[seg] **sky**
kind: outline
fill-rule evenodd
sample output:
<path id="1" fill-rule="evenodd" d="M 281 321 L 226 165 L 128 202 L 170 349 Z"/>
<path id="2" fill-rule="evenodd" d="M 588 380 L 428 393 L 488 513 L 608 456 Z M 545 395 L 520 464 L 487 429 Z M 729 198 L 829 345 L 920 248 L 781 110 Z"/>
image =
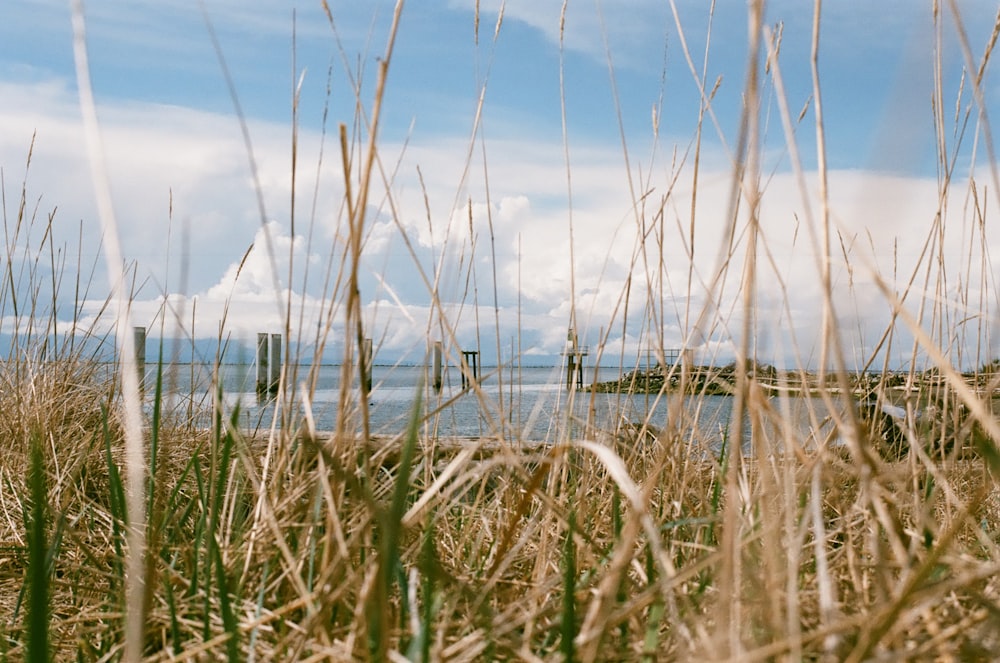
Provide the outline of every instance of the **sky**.
<path id="1" fill-rule="evenodd" d="M 749 348 L 765 364 L 816 366 L 822 359 L 822 214 L 816 104 L 811 65 L 813 2 L 768 1 L 758 35 L 781 38 L 775 64 L 751 59 L 748 2 L 693 0 L 568 0 L 561 22 L 562 3 L 527 0 L 412 0 L 404 5 L 388 69 L 377 141 L 378 165 L 368 201 L 359 284 L 366 333 L 375 339 L 379 361 L 422 361 L 429 343 L 442 338 L 450 350 L 480 348 L 485 361 L 557 362 L 573 323 L 583 345 L 604 350 L 603 363 L 631 363 L 653 348 L 691 347 L 706 362 L 726 363 L 741 346 L 744 311 L 751 311 Z M 134 283 L 131 319 L 157 336 L 228 337 L 248 347 L 258 331 L 281 332 L 288 310 L 293 334 L 308 346 L 327 325 L 325 358 L 343 354 L 347 217 L 339 131 L 346 128 L 355 188 L 394 10 L 392 1 L 316 2 L 209 0 L 109 1 L 85 3 L 86 48 L 120 243 Z M 997 353 L 995 260 L 1000 236 L 989 218 L 998 203 L 988 124 L 1000 106 L 1000 91 L 992 63 L 975 91 L 961 34 L 977 67 L 995 26 L 996 2 L 977 0 L 942 1 L 937 22 L 930 1 L 823 2 L 818 63 L 831 241 L 831 280 L 840 339 L 850 367 L 924 361 L 904 323 L 890 345 L 878 345 L 894 311 L 879 285 L 906 295 L 902 307 L 957 365 L 985 361 Z M 0 25 L 0 144 L 6 250 L 14 291 L 53 290 L 58 319 L 104 328 L 109 281 L 74 59 L 73 7 L 61 0 L 6 0 Z M 748 197 L 732 205 L 734 172 L 747 163 L 759 164 L 759 236 L 751 245 Z M 760 79 L 754 159 L 738 156 L 750 61 Z M 740 285 L 750 254 L 757 264 L 752 288 Z M 15 313 L 6 299 L 0 333 L 10 333 Z M 22 192 L 31 222 L 16 225 Z"/>

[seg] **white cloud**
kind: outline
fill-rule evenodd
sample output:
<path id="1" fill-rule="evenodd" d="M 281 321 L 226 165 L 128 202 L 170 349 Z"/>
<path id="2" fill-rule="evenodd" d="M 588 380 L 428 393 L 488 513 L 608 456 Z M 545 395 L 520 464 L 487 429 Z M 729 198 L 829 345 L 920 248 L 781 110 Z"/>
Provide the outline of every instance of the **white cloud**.
<path id="1" fill-rule="evenodd" d="M 252 241 L 261 223 L 247 157 L 235 118 L 171 106 L 135 103 L 102 105 L 98 112 L 125 257 L 141 262 L 140 281 L 150 275 L 162 282 L 170 264 L 176 278 L 182 252 L 191 271 L 183 277 L 195 288 L 203 287 Z M 84 220 L 85 255 L 95 255 L 99 241 L 89 170 L 75 96 L 59 80 L 27 85 L 0 83 L 0 93 L 6 98 L 18 98 L 23 103 L 0 108 L 0 121 L 7 128 L 0 139 L 0 159 L 8 186 L 22 175 L 32 135 L 36 136 L 31 168 L 27 178 L 28 198 L 40 197 L 43 207 L 57 208 L 56 231 L 60 240 L 73 245 L 77 237 L 77 221 Z M 266 209 L 286 216 L 291 188 L 287 128 L 263 123 L 250 124 Z M 340 178 L 328 163 L 321 175 L 325 185 L 320 190 L 320 208 L 326 211 L 319 228 L 322 239 L 329 240 L 334 229 Z M 316 165 L 301 173 L 298 186 L 302 227 L 308 222 Z M 315 142 L 303 142 L 300 156 L 304 163 L 315 162 Z M 188 245 L 180 245 L 186 231 Z"/>
<path id="2" fill-rule="evenodd" d="M 952 320 L 962 308 L 953 289 L 936 293 L 938 264 L 953 284 L 958 277 L 978 288 L 980 267 L 964 257 L 972 232 L 961 209 L 950 213 L 938 248 L 921 259 L 936 204 L 935 182 L 855 171 L 830 174 L 831 214 L 845 239 L 846 261 L 837 241 L 832 256 L 835 301 L 841 324 L 840 331 L 852 365 L 862 365 L 890 318 L 890 305 L 874 286 L 874 269 L 897 291 L 903 290 L 911 272 L 930 269 L 930 292 L 921 277 L 907 301 L 909 311 L 938 298 Z M 643 331 L 650 314 L 663 321 L 664 342 L 671 348 L 685 339 L 684 317 L 694 320 L 704 304 L 725 224 L 726 200 L 718 195 L 719 183 L 701 189 L 696 231 L 695 282 L 686 283 L 687 263 L 683 247 L 691 242 L 668 217 L 664 224 L 662 251 L 658 239 L 648 241 L 652 265 L 638 264 L 626 286 L 627 272 L 601 275 L 588 261 L 590 256 L 627 266 L 635 260 L 637 230 L 630 219 L 616 230 L 626 241 L 611 243 L 615 229 L 599 224 L 600 210 L 579 209 L 578 222 L 591 231 L 579 234 L 578 282 L 577 317 L 584 343 L 595 345 L 599 328 L 609 334 L 608 357 L 624 345 L 627 356 L 643 352 L 650 342 Z M 783 175 L 770 182 L 763 206 L 755 308 L 756 350 L 764 361 L 785 365 L 794 361 L 793 337 L 802 360 L 813 364 L 819 358 L 822 292 L 819 280 L 820 257 L 808 247 L 803 209 L 793 178 Z M 556 355 L 563 347 L 570 313 L 567 260 L 554 261 L 551 242 L 523 243 L 520 259 L 523 310 L 516 309 L 517 252 L 497 252 L 499 308 L 493 310 L 492 277 L 486 248 L 477 246 L 478 313 L 468 292 L 464 301 L 446 298 L 444 308 L 458 344 L 467 348 L 478 341 L 492 355 L 498 324 L 502 348 L 520 331 L 524 353 Z M 280 301 L 290 295 L 295 325 L 302 310 L 304 335 L 310 336 L 323 311 L 339 304 L 302 294 L 293 282 L 291 292 L 274 285 L 260 230 L 237 280 L 235 264 L 229 266 L 214 285 L 198 295 L 199 318 L 209 321 L 197 334 L 215 335 L 223 310 L 228 310 L 227 326 L 237 337 L 251 338 L 256 330 L 282 327 Z M 430 337 L 440 336 L 424 285 L 414 285 L 414 272 L 405 257 L 386 268 L 365 292 L 365 322 L 385 356 L 422 356 Z M 691 341 L 728 359 L 738 339 L 742 307 L 740 290 L 746 238 L 737 241 L 725 283 L 711 298 L 719 304 L 705 328 L 708 337 Z M 544 238 L 558 222 L 537 217 L 528 195 L 512 195 L 495 202 L 494 225 L 504 238 L 529 235 L 536 226 Z M 278 224 L 270 224 L 281 274 L 287 273 L 287 256 L 294 255 L 299 265 L 311 262 L 301 237 L 293 241 Z M 901 331 L 893 348 L 893 361 L 907 360 L 910 338 Z M 137 302 L 136 317 L 149 316 L 160 302 Z M 334 315 L 333 339 L 342 338 L 342 310 Z M 622 336 L 626 287 L 629 291 L 629 321 Z M 646 309 L 646 292 L 650 291 L 662 312 Z M 661 285 L 659 269 L 670 275 L 671 285 Z M 368 255 L 367 264 L 383 264 L 381 255 Z M 769 251 L 773 264 L 763 258 Z"/>

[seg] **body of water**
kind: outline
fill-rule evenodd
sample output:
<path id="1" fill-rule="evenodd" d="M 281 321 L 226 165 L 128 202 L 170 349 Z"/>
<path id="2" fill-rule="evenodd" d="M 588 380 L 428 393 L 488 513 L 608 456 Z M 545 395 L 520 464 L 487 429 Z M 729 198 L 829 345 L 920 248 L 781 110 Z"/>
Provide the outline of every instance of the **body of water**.
<path id="1" fill-rule="evenodd" d="M 426 383 L 424 366 L 373 366 L 373 386 L 368 398 L 370 429 L 376 435 L 395 435 L 406 429 L 419 395 L 422 433 L 444 436 L 490 436 L 502 429 L 507 439 L 540 440 L 564 439 L 566 435 L 580 435 L 589 420 L 602 430 L 615 431 L 648 421 L 655 430 L 666 427 L 669 398 L 643 394 L 591 394 L 586 388 L 596 379 L 593 366 L 586 370 L 583 389 L 572 394 L 566 387 L 563 367 L 523 367 L 499 371 L 494 367 L 482 367 L 478 391 L 462 389 L 460 371 L 455 367 L 446 368 L 440 393 Z M 319 365 L 314 386 L 308 387 L 309 367 L 300 368 L 295 377 L 294 413 L 299 421 L 307 399 L 317 430 L 334 430 L 340 406 L 342 367 L 337 365 Z M 275 411 L 275 399 L 257 396 L 254 365 L 223 365 L 219 372 L 224 404 L 230 411 L 239 405 L 241 425 L 248 427 L 269 427 Z M 209 412 L 212 400 L 212 367 L 183 365 L 168 373 L 165 378 L 173 407 L 189 404 L 193 411 Z M 727 396 L 687 397 L 684 408 L 687 426 L 696 426 L 703 437 L 719 442 L 729 429 L 733 399 Z M 622 375 L 619 369 L 603 368 L 596 373 L 597 382 L 617 379 Z M 352 408 L 358 409 L 357 375 L 353 376 Z M 794 398 L 797 410 L 810 399 Z M 808 417 L 800 413 L 795 416 L 808 428 Z M 147 394 L 150 390 L 151 378 L 147 378 Z"/>
<path id="2" fill-rule="evenodd" d="M 556 367 L 522 367 L 500 371 L 495 367 L 482 367 L 478 390 L 463 390 L 458 367 L 450 367 L 444 371 L 442 389 L 438 392 L 428 386 L 424 366 L 375 366 L 372 372 L 372 389 L 368 399 L 371 431 L 376 434 L 393 434 L 405 430 L 419 395 L 424 431 L 445 436 L 477 436 L 491 434 L 502 428 L 509 437 L 534 440 L 551 439 L 568 426 L 580 427 L 590 415 L 603 428 L 613 427 L 619 419 L 639 422 L 652 410 L 652 424 L 662 426 L 666 416 L 666 403 L 655 403 L 655 397 L 645 395 L 597 394 L 592 403 L 590 392 L 583 390 L 572 394 L 566 389 L 564 368 Z M 342 366 L 322 365 L 318 369 L 314 385 L 309 387 L 309 367 L 300 367 L 295 376 L 295 406 L 301 414 L 306 392 L 317 430 L 335 429 L 341 394 Z M 223 365 L 218 372 L 227 409 L 239 406 L 244 425 L 268 425 L 274 412 L 274 399 L 258 397 L 255 387 L 255 367 L 251 365 Z M 165 380 L 171 405 L 183 407 L 189 401 L 194 410 L 210 410 L 213 379 L 211 366 L 182 365 L 167 373 Z M 618 379 L 620 370 L 601 369 L 596 376 L 598 381 Z M 359 393 L 357 375 L 352 377 L 354 407 Z M 594 370 L 591 366 L 584 378 L 585 387 L 594 380 Z M 150 390 L 152 378 L 147 377 L 147 394 Z"/>

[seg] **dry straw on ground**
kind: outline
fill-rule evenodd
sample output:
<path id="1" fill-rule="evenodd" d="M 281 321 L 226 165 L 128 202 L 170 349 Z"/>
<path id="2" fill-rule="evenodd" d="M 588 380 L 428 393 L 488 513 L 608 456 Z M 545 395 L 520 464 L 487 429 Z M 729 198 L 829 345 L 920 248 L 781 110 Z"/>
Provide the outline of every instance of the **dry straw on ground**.
<path id="1" fill-rule="evenodd" d="M 734 363 L 731 379 L 732 431 L 698 425 L 700 392 L 686 363 L 677 364 L 675 386 L 655 395 L 668 401 L 668 422 L 628 422 L 607 431 L 580 423 L 584 436 L 560 435 L 534 446 L 502 434 L 456 447 L 419 434 L 423 406 L 417 397 L 410 430 L 378 450 L 367 429 L 367 398 L 344 382 L 336 432 L 319 436 L 306 417 L 309 389 L 292 403 L 283 381 L 281 422 L 252 437 L 220 403 L 207 429 L 170 410 L 151 380 L 142 429 L 143 471 L 128 467 L 120 372 L 80 339 L 97 331 L 57 328 L 56 286 L 11 270 L 21 256 L 8 255 L 0 288 L 0 318 L 16 321 L 15 340 L 0 375 L 0 659 L 77 660 L 583 660 L 987 660 L 1000 648 L 1000 504 L 995 483 L 1000 464 L 990 376 L 962 376 L 946 358 L 945 339 L 923 334 L 901 307 L 896 320 L 936 362 L 935 385 L 904 404 L 911 408 L 896 429 L 858 408 L 849 394 L 858 383 L 842 359 L 828 278 L 823 353 L 830 375 L 791 371 L 785 379 L 814 390 L 802 427 L 787 392 L 768 392 L 752 362 Z M 368 198 L 390 188 L 378 152 L 378 115 L 396 31 L 407 27 L 395 21 L 379 66 L 375 100 L 358 136 L 340 131 L 346 190 L 344 228 L 349 240 L 333 297 L 352 339 L 344 359 L 344 376 L 356 375 L 365 336 L 356 285 Z M 751 27 L 759 39 L 747 79 L 737 196 L 752 209 L 761 194 L 756 179 L 756 112 L 765 79 L 771 81 L 794 148 L 772 36 L 751 3 Z M 741 265 L 742 291 L 752 291 L 767 239 L 755 237 L 752 213 L 745 260 L 725 247 L 714 289 L 731 263 Z M 45 230 L 22 206 L 4 221 L 8 236 Z M 455 335 L 431 277 L 427 292 L 449 341 Z M 831 241 L 829 214 L 820 208 L 810 221 L 819 243 Z M 881 398 L 900 376 L 885 370 L 865 383 Z M 718 326 L 717 312 L 689 312 L 692 327 Z M 747 327 L 734 337 L 743 359 L 749 358 L 754 329 Z M 660 280 L 638 267 L 634 276 L 655 292 Z M 938 417 L 918 419 L 914 406 L 936 406 Z M 895 453 L 883 453 L 886 434 L 899 436 Z M 815 116 L 821 118 L 820 78 L 816 78 Z M 154 371 L 165 380 L 174 369 L 164 361 Z M 703 117 L 711 110 L 712 92 L 705 90 Z M 898 294 L 886 291 L 886 304 L 896 310 Z M 818 118 L 814 133 L 822 146 L 823 124 Z M 142 577 L 128 563 L 138 553 Z"/>

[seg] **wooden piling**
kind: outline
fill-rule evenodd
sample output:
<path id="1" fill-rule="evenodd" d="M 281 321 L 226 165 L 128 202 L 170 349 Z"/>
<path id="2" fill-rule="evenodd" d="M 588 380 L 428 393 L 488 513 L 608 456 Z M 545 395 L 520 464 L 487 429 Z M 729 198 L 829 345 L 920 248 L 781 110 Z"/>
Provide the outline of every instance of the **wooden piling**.
<path id="1" fill-rule="evenodd" d="M 273 394 L 277 393 L 279 388 L 281 372 L 282 354 L 282 335 L 279 333 L 274 333 L 270 335 L 270 345 L 269 349 L 270 361 L 270 366 L 268 390 Z"/>
<path id="2" fill-rule="evenodd" d="M 462 375 L 462 390 L 466 389 L 470 387 L 472 383 L 478 384 L 480 376 L 479 373 L 478 351 L 462 351 L 463 358 Z"/>
<path id="3" fill-rule="evenodd" d="M 440 393 L 443 383 L 443 363 L 442 359 L 443 349 L 442 342 L 436 341 L 433 346 L 433 363 L 432 384 L 435 392 Z"/>
<path id="4" fill-rule="evenodd" d="M 373 339 L 365 337 L 364 342 L 363 362 L 361 367 L 362 371 L 362 375 L 364 380 L 366 393 L 371 393 L 373 384 L 373 373 L 372 369 L 373 355 Z"/>
<path id="5" fill-rule="evenodd" d="M 264 395 L 268 390 L 268 380 L 269 376 L 268 365 L 268 344 L 269 334 L 261 332 L 257 334 L 257 361 L 256 384 L 256 391 L 258 395 Z"/>

